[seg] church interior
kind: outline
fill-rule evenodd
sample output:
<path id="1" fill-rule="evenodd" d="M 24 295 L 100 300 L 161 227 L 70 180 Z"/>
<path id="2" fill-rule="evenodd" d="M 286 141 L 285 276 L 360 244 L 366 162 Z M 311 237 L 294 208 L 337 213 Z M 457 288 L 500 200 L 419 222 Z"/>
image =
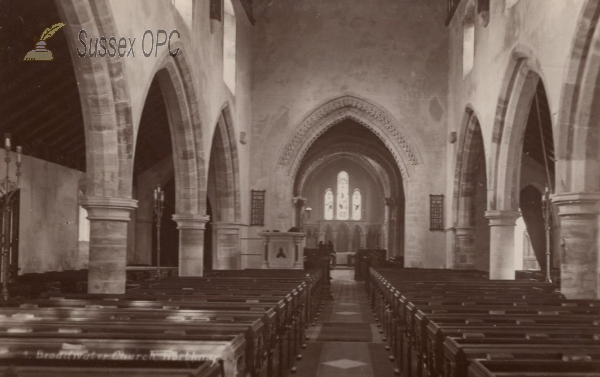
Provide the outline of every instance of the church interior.
<path id="1" fill-rule="evenodd" d="M 600 0 L 0 0 L 0 139 L 5 161 L 0 162 L 0 377 L 32 376 L 363 377 L 600 377 Z"/>

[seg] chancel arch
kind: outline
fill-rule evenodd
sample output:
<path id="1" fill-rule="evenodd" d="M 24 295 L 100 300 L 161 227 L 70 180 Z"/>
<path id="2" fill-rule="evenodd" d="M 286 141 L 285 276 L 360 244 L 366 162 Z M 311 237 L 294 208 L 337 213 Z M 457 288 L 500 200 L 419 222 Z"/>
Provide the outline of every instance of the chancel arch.
<path id="1" fill-rule="evenodd" d="M 331 240 L 336 250 L 346 253 L 358 246 L 366 247 L 366 235 L 371 231 L 385 232 L 385 236 L 375 246 L 389 250 L 389 255 L 402 255 L 404 223 L 397 220 L 403 217 L 402 209 L 404 204 L 402 175 L 390 152 L 379 138 L 370 130 L 352 119 L 344 119 L 329 128 L 315 141 L 304 155 L 295 177 L 293 196 L 306 198 L 306 205 L 313 209 L 309 225 L 317 227 L 323 235 L 327 235 L 327 229 L 332 228 Z M 353 240 L 355 228 L 359 227 L 358 241 Z M 356 203 L 359 213 L 351 213 Z M 326 206 L 333 205 L 334 212 Z M 339 260 L 346 260 L 342 254 Z M 361 235 L 365 235 L 364 243 Z M 295 208 L 298 212 L 303 209 Z"/>
<path id="2" fill-rule="evenodd" d="M 290 175 L 295 176 L 312 144 L 325 132 L 331 127 L 345 120 L 350 119 L 368 129 L 379 139 L 391 154 L 393 160 L 401 171 L 404 178 L 408 178 L 414 170 L 414 166 L 418 165 L 421 159 L 414 144 L 407 135 L 403 132 L 401 127 L 391 114 L 374 104 L 355 95 L 349 94 L 330 100 L 319 106 L 304 117 L 299 124 L 287 138 L 285 143 L 279 153 L 277 161 L 279 165 L 286 166 Z"/>

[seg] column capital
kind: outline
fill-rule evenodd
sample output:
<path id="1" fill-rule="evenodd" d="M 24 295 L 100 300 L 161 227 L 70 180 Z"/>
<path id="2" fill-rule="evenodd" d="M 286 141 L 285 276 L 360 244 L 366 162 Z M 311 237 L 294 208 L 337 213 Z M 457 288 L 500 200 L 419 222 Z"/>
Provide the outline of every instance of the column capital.
<path id="1" fill-rule="evenodd" d="M 490 226 L 516 226 L 516 221 L 521 215 L 520 211 L 510 210 L 495 210 L 491 211 L 486 211 L 484 216 L 490 220 Z"/>
<path id="2" fill-rule="evenodd" d="M 179 229 L 194 229 L 201 230 L 205 229 L 205 225 L 210 219 L 210 217 L 196 214 L 174 214 L 172 218 L 177 224 Z"/>
<path id="3" fill-rule="evenodd" d="M 394 206 L 395 204 L 395 199 L 391 197 L 387 198 L 384 198 L 384 202 L 386 206 Z"/>
<path id="4" fill-rule="evenodd" d="M 292 200 L 294 206 L 303 207 L 306 203 L 307 199 L 306 198 L 298 197 L 293 197 Z"/>
<path id="5" fill-rule="evenodd" d="M 130 215 L 137 207 L 137 201 L 132 199 L 123 198 L 101 197 L 85 197 L 80 200 L 80 205 L 84 207 L 88 212 L 88 220 L 97 220 L 120 221 L 126 222 L 130 221 Z"/>
<path id="6" fill-rule="evenodd" d="M 475 230 L 475 228 L 473 227 L 456 227 L 454 228 L 453 228 L 457 236 L 467 236 L 473 234 L 473 233 Z"/>
<path id="7" fill-rule="evenodd" d="M 600 211 L 598 204 L 600 203 L 600 192 L 578 192 L 576 193 L 573 192 L 569 193 L 562 193 L 553 195 L 551 199 L 554 205 L 558 207 L 558 216 L 571 216 L 575 215 L 592 216 L 598 215 Z"/>

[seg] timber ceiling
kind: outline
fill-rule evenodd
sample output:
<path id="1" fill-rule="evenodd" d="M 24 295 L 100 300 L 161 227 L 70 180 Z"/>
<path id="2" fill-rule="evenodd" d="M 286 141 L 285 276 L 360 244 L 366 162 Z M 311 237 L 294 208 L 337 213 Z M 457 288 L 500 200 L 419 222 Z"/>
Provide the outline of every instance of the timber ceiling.
<path id="1" fill-rule="evenodd" d="M 47 49 L 53 52 L 54 61 L 22 61 L 26 54 L 35 48 L 35 38 L 39 38 L 46 28 L 61 21 L 53 1 L 45 0 L 0 0 L 0 61 L 2 65 L 0 69 L 0 138 L 6 133 L 11 133 L 13 146 L 22 145 L 24 154 L 82 171 L 86 169 L 85 141 L 83 121 L 77 83 L 70 54 L 63 29 L 47 40 Z"/>

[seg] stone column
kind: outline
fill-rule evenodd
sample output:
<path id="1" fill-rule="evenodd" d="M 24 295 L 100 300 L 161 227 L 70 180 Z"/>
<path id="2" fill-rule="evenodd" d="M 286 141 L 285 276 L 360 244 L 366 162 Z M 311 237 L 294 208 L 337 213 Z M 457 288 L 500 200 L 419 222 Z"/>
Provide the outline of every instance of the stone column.
<path id="1" fill-rule="evenodd" d="M 89 264 L 88 281 L 88 293 L 122 294 L 125 292 L 127 248 L 127 227 L 131 213 L 137 206 L 137 201 L 130 199 L 102 197 L 87 197 L 82 199 L 81 204 L 88 212 L 88 217 L 90 224 Z"/>
<path id="2" fill-rule="evenodd" d="M 515 280 L 514 238 L 514 233 L 516 221 L 520 216 L 520 212 L 511 210 L 498 210 L 494 211 L 486 211 L 485 216 L 490 220 L 490 280 Z"/>
<path id="3" fill-rule="evenodd" d="M 302 229 L 303 225 L 302 216 L 304 206 L 306 202 L 305 198 L 298 197 L 294 197 L 292 198 L 293 208 L 294 218 L 294 222 L 293 226 Z"/>
<path id="4" fill-rule="evenodd" d="M 209 221 L 209 217 L 195 214 L 173 214 L 173 220 L 178 224 L 179 236 L 179 276 L 203 276 L 204 266 L 204 240 L 205 224 Z"/>
<path id="5" fill-rule="evenodd" d="M 475 229 L 471 227 L 457 227 L 455 230 L 456 238 L 455 257 L 453 262 L 456 269 L 473 269 L 475 261 L 474 259 L 475 255 L 474 244 L 474 235 Z"/>
<path id="6" fill-rule="evenodd" d="M 598 220 L 600 197 L 600 193 L 565 193 L 553 195 L 552 200 L 558 208 L 558 214 L 560 219 L 561 265 L 561 291 L 568 299 L 600 299 L 600 293 L 598 255 Z"/>
<path id="7" fill-rule="evenodd" d="M 395 202 L 394 198 L 385 198 L 385 221 L 386 227 L 384 248 L 386 249 L 386 256 L 389 257 L 395 255 L 394 245 L 395 233 Z"/>

